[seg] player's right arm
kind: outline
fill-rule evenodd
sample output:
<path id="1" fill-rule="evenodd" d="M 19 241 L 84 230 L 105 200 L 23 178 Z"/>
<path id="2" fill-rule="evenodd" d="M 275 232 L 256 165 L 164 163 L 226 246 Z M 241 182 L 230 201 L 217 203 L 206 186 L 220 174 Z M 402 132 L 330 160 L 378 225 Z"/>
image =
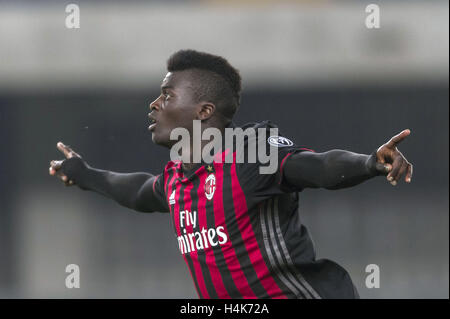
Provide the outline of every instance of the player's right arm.
<path id="1" fill-rule="evenodd" d="M 398 144 L 410 135 L 410 130 L 406 129 L 389 140 L 370 155 L 359 154 L 343 150 L 332 150 L 324 153 L 304 152 L 294 154 L 287 160 L 284 169 L 284 176 L 288 184 L 299 190 L 306 188 L 315 188 L 338 189 L 350 187 L 357 185 L 376 176 L 387 176 L 387 180 L 394 186 L 404 177 L 405 182 L 409 183 L 411 182 L 413 166 L 397 148 Z"/>
<path id="2" fill-rule="evenodd" d="M 167 212 L 167 206 L 163 200 L 161 194 L 157 194 L 155 187 L 155 183 L 158 177 L 147 173 L 119 173 L 92 168 L 75 152 L 69 147 L 60 142 L 56 146 L 65 156 L 67 159 L 59 161 L 51 161 L 49 171 L 50 175 L 58 177 L 66 186 L 77 185 L 82 189 L 96 192 L 114 200 L 121 205 L 141 212 Z"/>

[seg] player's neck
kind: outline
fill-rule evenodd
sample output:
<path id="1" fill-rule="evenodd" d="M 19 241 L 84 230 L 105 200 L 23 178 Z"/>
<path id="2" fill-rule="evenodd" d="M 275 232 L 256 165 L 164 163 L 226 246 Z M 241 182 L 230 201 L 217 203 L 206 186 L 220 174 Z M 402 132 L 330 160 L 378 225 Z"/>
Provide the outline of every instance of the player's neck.
<path id="1" fill-rule="evenodd" d="M 188 162 L 183 162 L 182 165 L 183 171 L 186 172 L 190 171 L 206 163 L 203 163 L 203 158 L 201 158 L 201 162 L 199 163 L 194 161 L 194 149 L 193 142 L 191 139 L 190 148 L 190 161 Z M 222 152 L 224 147 L 224 138 L 225 127 L 221 127 L 223 128 L 218 128 L 221 132 L 222 137 L 221 141 L 214 141 L 221 143 L 219 152 Z M 201 143 L 200 150 L 200 154 L 203 154 L 203 150 L 205 146 L 212 142 L 210 141 L 212 140 L 203 140 L 202 138 Z M 215 151 L 216 149 L 217 148 L 212 149 Z M 202 130 L 202 134 L 203 136 L 203 132 Z M 207 127 L 203 128 L 206 129 Z"/>

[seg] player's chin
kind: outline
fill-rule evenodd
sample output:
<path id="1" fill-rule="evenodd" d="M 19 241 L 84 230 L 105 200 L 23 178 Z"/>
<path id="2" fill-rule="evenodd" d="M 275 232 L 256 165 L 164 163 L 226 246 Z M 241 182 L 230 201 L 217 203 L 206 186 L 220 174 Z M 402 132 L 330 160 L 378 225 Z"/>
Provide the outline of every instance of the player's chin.
<path id="1" fill-rule="evenodd" d="M 158 135 L 153 132 L 151 133 L 152 135 L 152 139 L 153 143 L 160 145 L 161 141 L 160 143 L 160 138 L 158 138 Z"/>
<path id="2" fill-rule="evenodd" d="M 170 147 L 170 140 L 161 136 L 155 132 L 152 132 L 152 139 L 153 143 L 157 144 L 158 145 L 166 147 Z"/>

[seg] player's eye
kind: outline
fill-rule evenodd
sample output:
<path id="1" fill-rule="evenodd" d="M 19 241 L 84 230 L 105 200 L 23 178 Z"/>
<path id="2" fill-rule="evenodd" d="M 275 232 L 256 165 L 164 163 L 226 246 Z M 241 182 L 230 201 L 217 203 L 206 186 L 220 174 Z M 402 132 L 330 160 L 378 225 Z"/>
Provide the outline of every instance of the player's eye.
<path id="1" fill-rule="evenodd" d="M 171 95 L 167 92 L 163 92 L 162 94 L 165 100 L 167 100 L 170 96 Z"/>

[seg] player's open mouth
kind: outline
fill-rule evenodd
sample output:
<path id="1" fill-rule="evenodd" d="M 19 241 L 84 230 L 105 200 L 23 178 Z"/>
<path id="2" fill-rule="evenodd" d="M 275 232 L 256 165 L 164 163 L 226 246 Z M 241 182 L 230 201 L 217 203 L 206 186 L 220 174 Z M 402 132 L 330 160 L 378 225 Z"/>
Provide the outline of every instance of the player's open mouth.
<path id="1" fill-rule="evenodd" d="M 153 131 L 157 123 L 155 122 L 157 121 L 152 121 L 154 122 L 151 122 L 150 126 L 147 128 L 151 131 Z"/>
<path id="2" fill-rule="evenodd" d="M 149 115 L 150 122 L 150 126 L 147 128 L 151 131 L 153 131 L 156 125 L 157 124 L 155 119 Z"/>

